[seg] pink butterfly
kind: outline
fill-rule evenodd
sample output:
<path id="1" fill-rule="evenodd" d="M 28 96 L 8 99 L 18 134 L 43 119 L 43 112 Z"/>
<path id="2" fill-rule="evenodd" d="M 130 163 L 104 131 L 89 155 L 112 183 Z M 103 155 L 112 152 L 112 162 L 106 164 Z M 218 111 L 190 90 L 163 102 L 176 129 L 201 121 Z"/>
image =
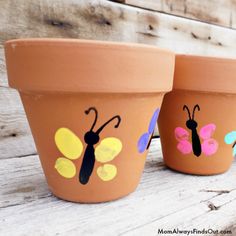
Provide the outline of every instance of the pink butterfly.
<path id="1" fill-rule="evenodd" d="M 189 132 L 185 129 L 181 127 L 177 127 L 175 130 L 175 136 L 178 142 L 177 147 L 178 150 L 183 154 L 189 154 L 193 152 L 195 156 L 200 156 L 203 152 L 206 156 L 210 156 L 214 154 L 218 149 L 218 142 L 214 139 L 212 137 L 216 129 L 216 125 L 214 124 L 209 124 L 201 128 L 201 129 L 198 136 L 197 128 L 198 124 L 197 123 L 194 119 L 194 114 L 197 108 L 199 112 L 201 110 L 200 109 L 199 105 L 195 105 L 193 111 L 192 118 L 190 114 L 189 108 L 185 105 L 182 110 L 188 110 L 189 119 L 186 123 L 187 128 L 191 130 L 191 139 L 190 136 L 190 132 Z"/>

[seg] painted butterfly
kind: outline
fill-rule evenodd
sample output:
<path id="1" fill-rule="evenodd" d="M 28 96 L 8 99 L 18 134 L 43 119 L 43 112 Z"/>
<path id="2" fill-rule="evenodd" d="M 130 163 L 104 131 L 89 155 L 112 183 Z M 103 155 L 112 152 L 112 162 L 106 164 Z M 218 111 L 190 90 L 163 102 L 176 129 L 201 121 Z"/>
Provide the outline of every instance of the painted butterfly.
<path id="1" fill-rule="evenodd" d="M 154 131 L 154 130 L 156 126 L 157 120 L 159 115 L 160 109 L 156 109 L 150 121 L 148 129 L 148 132 L 142 134 L 138 141 L 138 149 L 139 153 L 142 153 L 149 148 Z"/>
<path id="2" fill-rule="evenodd" d="M 97 131 L 93 131 L 97 121 L 98 117 L 98 113 L 95 107 L 91 107 L 84 112 L 87 116 L 92 110 L 95 114 L 95 118 L 90 130 L 84 134 L 84 140 L 87 145 L 84 153 L 82 163 L 80 169 L 79 175 L 79 179 L 80 183 L 84 185 L 88 183 L 94 168 L 95 160 L 104 165 L 99 166 L 96 171 L 99 178 L 105 181 L 109 181 L 113 179 L 117 174 L 117 169 L 115 165 L 112 164 L 103 164 L 112 161 L 121 151 L 122 149 L 122 142 L 118 138 L 112 137 L 108 137 L 103 139 L 99 144 L 100 139 L 99 135 L 102 131 L 108 124 L 114 120 L 117 120 L 117 124 L 113 128 L 118 128 L 120 124 L 121 120 L 120 116 L 116 115 L 103 124 Z M 62 176 L 66 178 L 73 178 L 76 174 L 76 167 L 73 161 L 81 157 L 83 150 L 83 145 L 81 141 L 70 129 L 66 128 L 59 128 L 55 134 L 55 142 L 57 147 L 64 157 L 60 157 L 56 160 L 55 167 L 58 173 Z M 99 142 L 95 149 L 94 147 Z"/>
<path id="3" fill-rule="evenodd" d="M 201 128 L 199 134 L 198 133 L 197 128 L 198 124 L 194 118 L 195 113 L 196 109 L 200 112 L 200 108 L 199 105 L 195 105 L 193 109 L 192 116 L 192 118 L 189 109 L 185 104 L 183 108 L 184 112 L 186 110 L 188 114 L 188 118 L 189 118 L 186 122 L 186 126 L 191 132 L 191 142 L 189 141 L 190 139 L 190 134 L 188 131 L 181 127 L 177 127 L 175 130 L 175 137 L 178 141 L 177 148 L 182 154 L 189 154 L 193 152 L 195 156 L 199 157 L 200 156 L 202 152 L 207 156 L 213 155 L 217 151 L 218 147 L 218 143 L 215 139 L 211 138 L 211 137 L 216 129 L 216 125 L 214 124 L 208 124 Z M 200 138 L 202 139 L 202 144 L 200 139 Z"/>
<path id="4" fill-rule="evenodd" d="M 233 149 L 233 156 L 236 157 L 236 131 L 233 131 L 229 133 L 225 136 L 225 140 L 226 144 L 231 144 Z"/>

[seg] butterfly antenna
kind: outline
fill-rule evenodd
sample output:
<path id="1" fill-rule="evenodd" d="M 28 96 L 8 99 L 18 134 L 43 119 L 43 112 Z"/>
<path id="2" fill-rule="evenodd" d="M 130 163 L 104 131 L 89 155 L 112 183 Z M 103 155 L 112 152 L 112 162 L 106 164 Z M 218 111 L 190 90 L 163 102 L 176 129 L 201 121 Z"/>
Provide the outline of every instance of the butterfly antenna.
<path id="1" fill-rule="evenodd" d="M 183 110 L 187 110 L 189 118 L 190 121 L 191 119 L 191 115 L 188 107 L 186 106 L 188 105 L 184 105 L 183 108 Z"/>
<path id="2" fill-rule="evenodd" d="M 95 115 L 95 118 L 92 126 L 90 130 L 91 131 L 92 131 L 96 124 L 98 116 L 98 113 L 95 107 L 90 107 L 89 109 L 85 111 L 86 116 L 87 115 L 91 112 L 89 111 L 94 111 Z"/>
<path id="3" fill-rule="evenodd" d="M 200 110 L 200 108 L 198 104 L 196 106 L 195 104 L 192 115 L 192 119 L 194 120 L 194 118 L 196 107 L 199 112 Z"/>
<path id="4" fill-rule="evenodd" d="M 118 128 L 120 124 L 121 120 L 121 117 L 118 115 L 113 117 L 112 118 L 103 124 L 96 132 L 98 134 L 112 121 L 116 119 L 117 119 L 117 123 L 114 127 L 114 128 Z"/>

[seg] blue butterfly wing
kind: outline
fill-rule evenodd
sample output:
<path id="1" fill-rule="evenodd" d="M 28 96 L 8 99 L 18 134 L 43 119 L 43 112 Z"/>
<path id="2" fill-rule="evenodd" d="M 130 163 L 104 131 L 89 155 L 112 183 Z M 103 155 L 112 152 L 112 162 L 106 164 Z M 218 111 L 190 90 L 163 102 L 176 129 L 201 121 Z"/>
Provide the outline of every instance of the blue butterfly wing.
<path id="1" fill-rule="evenodd" d="M 139 138 L 138 143 L 138 151 L 141 153 L 143 153 L 146 149 L 148 145 L 150 139 L 150 135 L 152 135 L 154 131 L 157 121 L 159 114 L 160 110 L 159 108 L 154 111 L 156 112 L 154 112 L 149 124 L 148 131 L 149 132 L 145 133 Z"/>
<path id="2" fill-rule="evenodd" d="M 154 131 L 157 121 L 159 114 L 160 110 L 158 107 L 157 111 L 156 109 L 151 119 L 148 130 L 148 133 L 151 135 Z"/>
<path id="3" fill-rule="evenodd" d="M 236 131 L 233 131 L 229 133 L 225 136 L 225 143 L 228 144 L 233 144 L 236 140 Z"/>
<path id="4" fill-rule="evenodd" d="M 149 142 L 149 135 L 150 137 L 149 133 L 145 133 L 139 138 L 138 145 L 138 149 L 139 153 L 143 153 L 146 149 Z"/>

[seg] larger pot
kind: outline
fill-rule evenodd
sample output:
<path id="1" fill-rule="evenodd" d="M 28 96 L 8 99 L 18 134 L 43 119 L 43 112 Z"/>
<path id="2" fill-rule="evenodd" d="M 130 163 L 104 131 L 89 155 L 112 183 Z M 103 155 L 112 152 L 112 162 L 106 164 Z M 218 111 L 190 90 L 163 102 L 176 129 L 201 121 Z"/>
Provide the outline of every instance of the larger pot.
<path id="1" fill-rule="evenodd" d="M 138 184 L 144 166 L 147 149 L 158 115 L 164 93 L 172 89 L 174 58 L 173 53 L 150 46 L 81 40 L 45 39 L 27 39 L 10 41 L 5 44 L 9 85 L 19 91 L 35 141 L 46 178 L 50 189 L 57 196 L 63 199 L 79 202 L 102 202 L 119 198 L 133 191 Z"/>

